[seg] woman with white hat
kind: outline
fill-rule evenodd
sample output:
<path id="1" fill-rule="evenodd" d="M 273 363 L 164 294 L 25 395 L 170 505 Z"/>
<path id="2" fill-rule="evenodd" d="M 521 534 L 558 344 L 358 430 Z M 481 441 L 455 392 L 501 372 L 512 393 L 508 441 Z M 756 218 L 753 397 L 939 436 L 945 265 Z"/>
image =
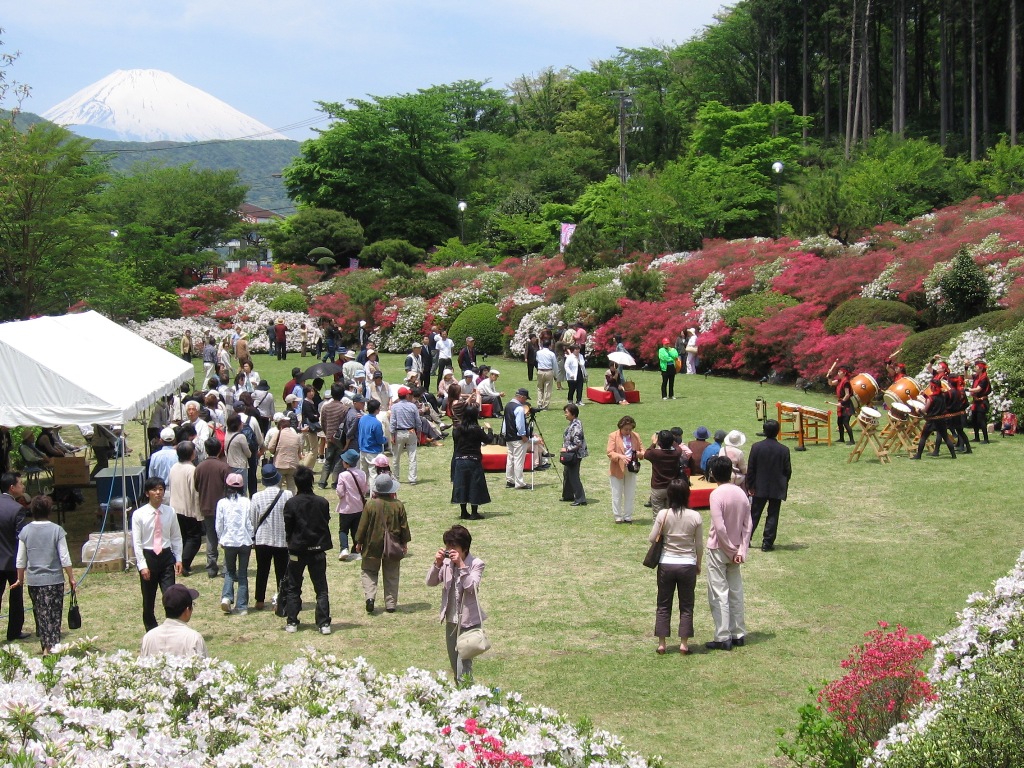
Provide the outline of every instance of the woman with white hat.
<path id="1" fill-rule="evenodd" d="M 690 375 L 696 374 L 698 362 L 698 340 L 697 333 L 695 328 L 687 328 L 686 331 L 687 336 L 685 349 L 686 357 L 686 373 Z"/>
<path id="2" fill-rule="evenodd" d="M 746 473 L 746 460 L 741 447 L 745 444 L 746 440 L 745 434 L 737 430 L 732 430 L 727 434 L 719 455 L 726 456 L 731 460 L 733 467 L 732 483 L 738 485 L 743 485 Z"/>

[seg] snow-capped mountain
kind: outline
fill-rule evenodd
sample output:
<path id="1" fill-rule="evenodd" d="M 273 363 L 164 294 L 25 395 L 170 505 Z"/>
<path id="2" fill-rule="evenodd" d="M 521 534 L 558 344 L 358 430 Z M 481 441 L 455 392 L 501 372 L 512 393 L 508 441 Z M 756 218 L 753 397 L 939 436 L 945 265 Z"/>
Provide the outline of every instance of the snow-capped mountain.
<path id="1" fill-rule="evenodd" d="M 239 139 L 287 139 L 287 137 L 201 90 L 185 83 L 167 72 L 149 69 L 116 70 L 43 113 L 42 117 L 89 138 L 141 142 L 166 141 L 184 142 Z"/>

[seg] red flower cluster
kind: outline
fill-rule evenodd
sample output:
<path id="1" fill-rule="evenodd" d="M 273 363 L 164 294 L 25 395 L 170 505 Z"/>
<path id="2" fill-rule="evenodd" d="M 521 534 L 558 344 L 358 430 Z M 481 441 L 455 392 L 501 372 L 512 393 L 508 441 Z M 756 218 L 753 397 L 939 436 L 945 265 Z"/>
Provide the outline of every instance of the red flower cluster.
<path id="1" fill-rule="evenodd" d="M 621 299 L 622 312 L 596 330 L 595 349 L 602 351 L 611 351 L 616 347 L 616 336 L 621 336 L 626 347 L 634 356 L 645 361 L 656 361 L 658 349 L 663 338 L 668 338 L 673 345 L 679 332 L 692 325 L 695 317 L 693 299 L 688 295 L 671 297 L 655 302 L 644 302 Z"/>
<path id="2" fill-rule="evenodd" d="M 819 693 L 818 700 L 832 716 L 845 725 L 850 735 L 872 745 L 887 734 L 891 727 L 906 718 L 912 707 L 923 701 L 933 701 L 936 697 L 931 686 L 918 666 L 932 644 L 923 635 L 910 635 L 904 626 L 897 625 L 894 631 L 889 631 L 887 622 L 879 622 L 879 629 L 866 633 L 867 642 L 853 649 L 849 658 L 841 663 L 847 671 L 843 677 L 829 684 Z"/>
<path id="3" fill-rule="evenodd" d="M 471 738 L 468 743 L 460 744 L 456 747 L 457 751 L 467 758 L 456 761 L 456 768 L 532 768 L 533 763 L 531 758 L 519 752 L 507 752 L 502 741 L 489 733 L 487 729 L 479 726 L 474 718 L 468 718 L 461 729 Z M 447 726 L 441 731 L 445 735 L 451 734 L 451 728 Z"/>

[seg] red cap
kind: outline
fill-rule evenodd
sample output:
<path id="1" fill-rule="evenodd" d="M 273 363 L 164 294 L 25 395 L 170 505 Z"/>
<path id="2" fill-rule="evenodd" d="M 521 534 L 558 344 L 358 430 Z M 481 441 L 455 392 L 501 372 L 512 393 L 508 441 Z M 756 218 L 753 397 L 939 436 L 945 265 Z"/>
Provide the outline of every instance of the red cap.
<path id="1" fill-rule="evenodd" d="M 398 397 L 405 397 L 411 394 L 411 390 L 408 388 L 403 386 L 398 388 Z"/>

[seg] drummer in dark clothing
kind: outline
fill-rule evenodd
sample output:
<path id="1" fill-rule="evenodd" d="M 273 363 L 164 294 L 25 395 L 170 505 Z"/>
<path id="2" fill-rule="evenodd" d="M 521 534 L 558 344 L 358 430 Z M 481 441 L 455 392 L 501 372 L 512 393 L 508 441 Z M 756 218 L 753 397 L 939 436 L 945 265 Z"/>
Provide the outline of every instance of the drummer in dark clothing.
<path id="1" fill-rule="evenodd" d="M 920 460 L 928 438 L 933 432 L 937 433 L 939 440 L 946 444 L 953 459 L 957 458 L 956 448 L 954 443 L 947 432 L 946 423 L 948 411 L 948 401 L 943 392 L 940 380 L 934 378 L 926 390 L 925 425 L 920 437 L 916 454 L 910 457 L 911 459 Z"/>

